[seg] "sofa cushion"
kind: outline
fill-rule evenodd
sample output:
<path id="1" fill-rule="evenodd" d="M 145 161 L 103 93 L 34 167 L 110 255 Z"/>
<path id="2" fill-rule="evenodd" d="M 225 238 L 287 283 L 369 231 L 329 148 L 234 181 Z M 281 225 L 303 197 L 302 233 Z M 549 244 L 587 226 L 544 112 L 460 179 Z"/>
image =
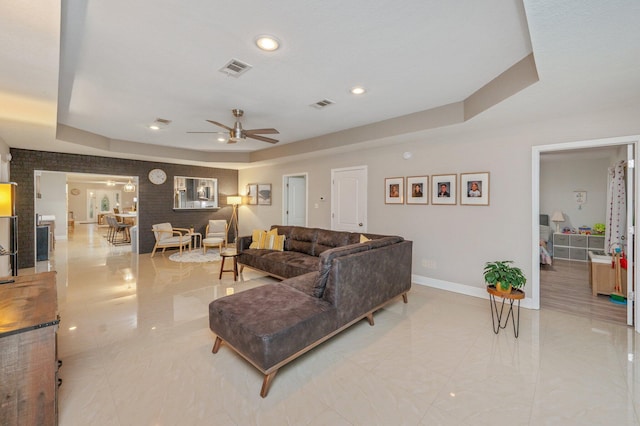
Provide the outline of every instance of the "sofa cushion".
<path id="1" fill-rule="evenodd" d="M 290 241 L 288 247 L 289 250 L 298 252 L 313 256 L 314 254 L 314 245 L 316 241 L 317 237 L 317 233 L 318 229 L 312 228 L 294 227 L 291 232 Z"/>
<path id="2" fill-rule="evenodd" d="M 369 246 L 365 244 L 356 244 L 348 245 L 327 250 L 320 254 L 319 259 L 319 270 L 313 285 L 312 296 L 321 298 L 324 292 L 328 275 L 331 268 L 332 262 L 336 257 L 342 256 L 353 253 L 369 250 Z"/>
<path id="3" fill-rule="evenodd" d="M 322 229 L 318 229 L 316 243 L 314 249 L 313 256 L 319 256 L 323 252 L 329 249 L 337 247 L 345 246 L 349 244 L 350 233 L 348 232 L 335 231 Z"/>
<path id="4" fill-rule="evenodd" d="M 282 281 L 282 284 L 285 284 L 313 297 L 314 295 L 314 286 L 315 282 L 318 272 L 309 272 L 309 273 L 289 278 Z"/>
<path id="5" fill-rule="evenodd" d="M 304 274 L 311 272 L 318 271 L 319 265 L 319 258 L 294 251 L 279 251 L 263 249 L 247 249 L 240 253 L 238 257 L 238 262 L 245 265 L 261 270 L 265 271 L 272 275 L 283 278 L 288 278 Z"/>
<path id="6" fill-rule="evenodd" d="M 215 300 L 209 304 L 209 316 L 210 328 L 214 333 L 252 361 L 255 365 L 263 370 L 267 370 L 326 335 L 335 329 L 335 308 L 327 302 L 304 293 L 282 283 L 274 283 L 251 289 Z"/>

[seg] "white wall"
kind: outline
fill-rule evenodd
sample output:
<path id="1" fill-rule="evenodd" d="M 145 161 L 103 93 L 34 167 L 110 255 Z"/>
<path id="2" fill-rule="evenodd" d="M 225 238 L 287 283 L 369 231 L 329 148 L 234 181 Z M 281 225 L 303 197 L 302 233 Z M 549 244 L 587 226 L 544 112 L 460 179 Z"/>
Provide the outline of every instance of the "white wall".
<path id="1" fill-rule="evenodd" d="M 607 158 L 585 159 L 578 155 L 577 158 L 565 158 L 549 161 L 541 161 L 540 172 L 540 212 L 548 214 L 550 218 L 554 211 L 562 211 L 566 221 L 560 224 L 560 230 L 564 227 L 577 228 L 584 225 L 593 228 L 595 223 L 605 223 L 608 167 L 613 163 Z M 586 203 L 581 206 L 575 202 L 574 191 L 587 191 Z M 555 230 L 555 223 L 550 223 Z"/>
<path id="2" fill-rule="evenodd" d="M 66 186 L 66 174 L 59 172 L 48 172 L 41 172 L 40 186 L 41 198 L 36 198 L 35 203 L 35 210 L 36 214 L 45 215 L 55 215 L 55 239 L 67 239 L 67 209 Z"/>
<path id="3" fill-rule="evenodd" d="M 478 295 L 485 293 L 482 271 L 485 262 L 500 259 L 512 259 L 523 269 L 527 277 L 532 277 L 532 194 L 532 146 L 626 135 L 640 134 L 640 106 L 620 110 L 602 111 L 596 114 L 560 117 L 553 120 L 536 122 L 529 117 L 522 117 L 530 123 L 514 124 L 510 127 L 492 125 L 490 111 L 464 124 L 395 138 L 399 142 L 381 147 L 358 147 L 356 151 L 328 155 L 239 171 L 239 192 L 244 194 L 247 183 L 271 183 L 273 187 L 273 206 L 242 206 L 239 211 L 240 234 L 247 235 L 254 228 L 267 229 L 270 225 L 280 223 L 282 215 L 282 175 L 307 172 L 309 177 L 309 226 L 330 228 L 330 202 L 319 202 L 320 195 L 330 200 L 330 169 L 358 165 L 368 165 L 368 220 L 370 232 L 397 234 L 414 241 L 412 271 L 416 282 Z M 481 172 L 490 171 L 490 205 L 486 207 L 475 206 L 409 205 L 384 205 L 383 186 L 385 177 Z M 401 154 L 409 150 L 414 154 L 410 160 L 404 160 Z M 509 101 L 505 102 L 494 108 L 509 108 Z M 428 269 L 423 264 L 434 266 Z"/>

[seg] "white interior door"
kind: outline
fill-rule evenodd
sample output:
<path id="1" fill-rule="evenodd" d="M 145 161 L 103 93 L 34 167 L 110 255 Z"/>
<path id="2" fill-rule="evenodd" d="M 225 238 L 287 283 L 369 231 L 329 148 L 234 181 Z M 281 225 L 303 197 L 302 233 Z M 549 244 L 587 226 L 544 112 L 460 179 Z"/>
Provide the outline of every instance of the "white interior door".
<path id="1" fill-rule="evenodd" d="M 367 166 L 359 166 L 350 168 L 332 169 L 331 176 L 332 180 L 331 191 L 332 212 L 331 215 L 331 229 L 335 230 L 355 232 L 367 232 Z"/>
<path id="2" fill-rule="evenodd" d="M 307 226 L 307 177 L 305 173 L 302 175 L 292 175 L 284 176 L 284 193 L 283 224 L 293 226 Z"/>

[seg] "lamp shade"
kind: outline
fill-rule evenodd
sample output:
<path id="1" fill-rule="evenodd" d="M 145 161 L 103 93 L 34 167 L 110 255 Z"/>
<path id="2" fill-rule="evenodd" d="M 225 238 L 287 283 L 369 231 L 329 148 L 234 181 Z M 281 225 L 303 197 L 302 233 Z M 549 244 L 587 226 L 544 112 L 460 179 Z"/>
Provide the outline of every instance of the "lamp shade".
<path id="1" fill-rule="evenodd" d="M 12 182 L 10 183 L 0 183 L 0 217 L 4 217 L 15 216 L 15 189 L 17 184 Z"/>
<path id="2" fill-rule="evenodd" d="M 564 222 L 565 220 L 563 215 L 561 211 L 556 211 L 552 214 L 551 221 L 556 222 Z"/>
<path id="3" fill-rule="evenodd" d="M 242 197 L 240 196 L 228 196 L 227 199 L 227 204 L 230 205 L 237 205 L 242 204 Z"/>

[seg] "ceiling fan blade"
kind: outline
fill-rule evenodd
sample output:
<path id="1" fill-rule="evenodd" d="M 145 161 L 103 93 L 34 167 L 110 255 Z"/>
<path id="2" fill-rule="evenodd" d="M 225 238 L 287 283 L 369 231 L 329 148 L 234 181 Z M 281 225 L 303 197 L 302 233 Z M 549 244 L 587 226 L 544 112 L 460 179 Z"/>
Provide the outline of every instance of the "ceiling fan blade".
<path id="1" fill-rule="evenodd" d="M 205 120 L 208 122 L 226 129 L 230 131 L 233 129 L 225 125 L 215 121 L 211 120 Z"/>
<path id="2" fill-rule="evenodd" d="M 274 144 L 278 142 L 278 140 L 262 136 L 256 135 L 246 134 L 246 131 L 245 133 L 246 137 L 251 138 L 262 141 L 270 143 L 274 143 Z"/>
<path id="3" fill-rule="evenodd" d="M 280 132 L 273 128 L 266 128 L 262 129 L 255 129 L 245 130 L 245 134 L 280 134 L 278 133 Z"/>

